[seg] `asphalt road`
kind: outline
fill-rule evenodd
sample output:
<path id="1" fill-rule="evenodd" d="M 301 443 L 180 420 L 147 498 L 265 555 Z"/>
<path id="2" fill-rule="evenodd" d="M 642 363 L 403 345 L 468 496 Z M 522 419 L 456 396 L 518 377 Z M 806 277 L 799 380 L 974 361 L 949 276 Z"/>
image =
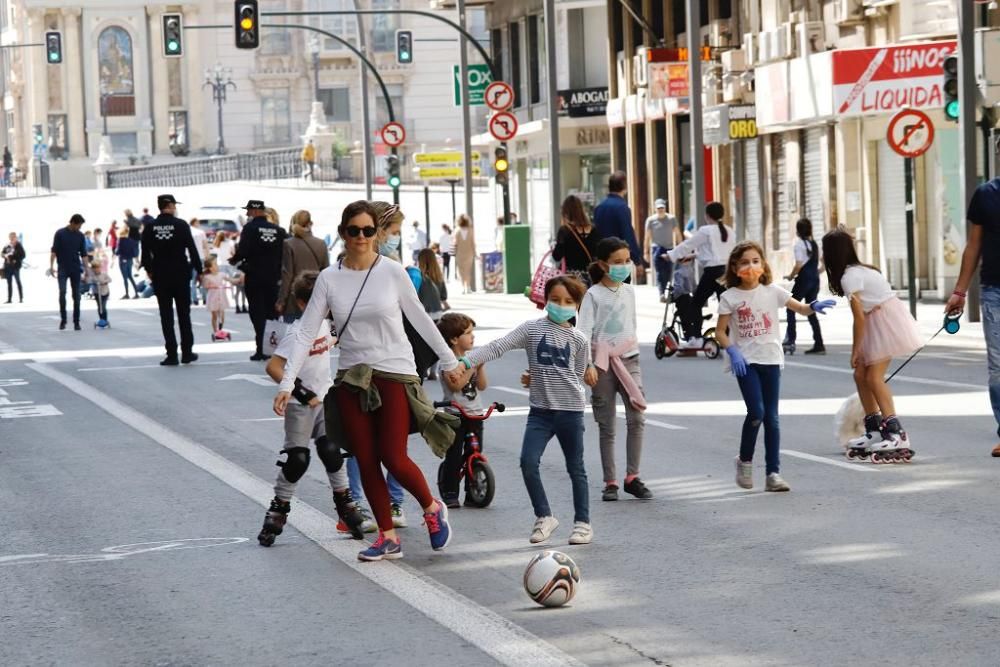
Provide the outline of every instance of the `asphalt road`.
<path id="1" fill-rule="evenodd" d="M 0 664 L 129 665 L 409 664 L 770 665 L 886 665 L 999 664 L 1000 647 L 992 633 L 1000 616 L 1000 585 L 995 573 L 998 462 L 989 458 L 995 430 L 985 391 L 985 354 L 974 336 L 936 341 L 894 383 L 901 415 L 918 453 L 911 465 L 847 464 L 832 439 L 832 413 L 852 390 L 844 316 L 826 322 L 831 353 L 821 358 L 791 357 L 782 379 L 782 474 L 794 489 L 788 494 L 763 493 L 763 455 L 755 465 L 755 490 L 745 492 L 733 483 L 733 466 L 744 412 L 735 383 L 718 362 L 702 358 L 655 360 L 649 343 L 658 323 L 657 307 L 644 308 L 642 365 L 650 406 L 642 476 L 657 495 L 653 501 L 602 502 L 596 427 L 588 416 L 586 439 L 595 541 L 587 547 L 566 546 L 573 515 L 568 482 L 557 446 L 543 459 L 543 477 L 560 527 L 550 543 L 574 557 L 582 568 L 582 586 L 571 606 L 550 611 L 536 607 L 521 590 L 521 573 L 536 548 L 526 542 L 533 519 L 517 465 L 527 400 L 517 381 L 525 360 L 517 352 L 490 366 L 491 398 L 511 408 L 487 423 L 485 443 L 500 486 L 493 507 L 453 511 L 454 541 L 444 553 L 430 550 L 415 501 L 407 500 L 410 527 L 403 530 L 404 561 L 356 565 L 357 542 L 335 536 L 328 489 L 318 460 L 300 485 L 289 528 L 269 550 L 254 541 L 270 494 L 282 425 L 269 410 L 274 388 L 263 381 L 263 366 L 248 361 L 251 330 L 245 316 L 229 315 L 234 342 L 210 344 L 207 312 L 194 311 L 201 361 L 187 367 L 159 368 L 162 350 L 153 303 L 111 301 L 111 330 L 56 331 L 57 318 L 43 304 L 0 312 L 0 498 L 5 518 L 0 550 L 0 637 Z M 513 296 L 453 297 L 452 303 L 477 319 L 481 343 L 538 313 Z M 438 461 L 415 439 L 410 452 L 433 481 Z"/>

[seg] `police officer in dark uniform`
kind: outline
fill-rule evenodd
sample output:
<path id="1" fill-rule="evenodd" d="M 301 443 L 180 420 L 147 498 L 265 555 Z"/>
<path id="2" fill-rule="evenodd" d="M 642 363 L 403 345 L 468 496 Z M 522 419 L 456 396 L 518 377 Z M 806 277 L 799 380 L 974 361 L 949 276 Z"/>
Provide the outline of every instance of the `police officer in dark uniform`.
<path id="1" fill-rule="evenodd" d="M 152 283 L 158 303 L 167 357 L 159 363 L 164 366 L 178 365 L 177 344 L 174 329 L 173 307 L 175 303 L 181 340 L 181 353 L 180 362 L 186 364 L 196 360 L 199 356 L 193 352 L 193 337 L 190 313 L 191 302 L 190 279 L 192 268 L 200 275 L 203 269 L 188 223 L 175 217 L 177 203 L 172 194 L 158 196 L 159 216 L 142 229 L 141 250 L 142 267 L 146 270 Z"/>
<path id="2" fill-rule="evenodd" d="M 250 222 L 243 227 L 234 256 L 229 260 L 232 265 L 240 265 L 245 275 L 245 290 L 249 305 L 249 315 L 255 331 L 256 349 L 250 360 L 259 361 L 270 358 L 262 350 L 264 330 L 267 320 L 276 318 L 275 306 L 278 300 L 283 244 L 287 234 L 284 229 L 268 221 L 265 215 L 265 203 L 260 200 L 250 200 L 245 207 Z"/>

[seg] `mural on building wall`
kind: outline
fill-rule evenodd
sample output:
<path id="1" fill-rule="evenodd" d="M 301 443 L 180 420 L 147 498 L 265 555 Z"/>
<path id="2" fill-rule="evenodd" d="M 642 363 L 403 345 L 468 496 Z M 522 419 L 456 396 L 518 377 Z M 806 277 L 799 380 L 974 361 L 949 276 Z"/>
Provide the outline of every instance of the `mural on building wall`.
<path id="1" fill-rule="evenodd" d="M 105 29 L 101 32 L 98 42 L 98 51 L 101 90 L 111 94 L 126 95 L 134 95 L 133 55 L 131 38 L 126 30 L 116 25 Z"/>

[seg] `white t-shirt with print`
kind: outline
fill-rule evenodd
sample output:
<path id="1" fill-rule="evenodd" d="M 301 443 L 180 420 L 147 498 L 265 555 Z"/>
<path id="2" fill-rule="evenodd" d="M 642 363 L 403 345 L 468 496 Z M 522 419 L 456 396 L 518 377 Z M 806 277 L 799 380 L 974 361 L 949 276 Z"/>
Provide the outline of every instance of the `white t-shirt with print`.
<path id="1" fill-rule="evenodd" d="M 783 366 L 784 359 L 779 328 L 779 313 L 791 297 L 791 292 L 777 285 L 759 285 L 751 290 L 736 288 L 727 289 L 719 298 L 719 315 L 731 315 L 729 326 L 729 336 L 738 347 L 748 363 Z M 728 354 L 725 368 L 729 369 Z"/>
<path id="2" fill-rule="evenodd" d="M 852 294 L 857 294 L 865 314 L 896 295 L 888 281 L 883 274 L 869 267 L 860 265 L 852 265 L 845 270 L 841 280 L 841 284 L 845 297 L 850 298 Z"/>
<path id="3" fill-rule="evenodd" d="M 302 365 L 297 377 L 307 389 L 315 393 L 320 399 L 324 398 L 333 383 L 332 379 L 330 357 L 329 351 L 334 342 L 328 325 L 324 323 L 320 328 L 320 335 L 314 341 L 309 351 L 307 359 Z M 291 355 L 296 343 L 296 335 L 301 326 L 301 320 L 296 320 L 289 327 L 286 333 L 275 350 L 274 354 L 287 360 L 285 369 L 287 373 L 287 361 Z"/>

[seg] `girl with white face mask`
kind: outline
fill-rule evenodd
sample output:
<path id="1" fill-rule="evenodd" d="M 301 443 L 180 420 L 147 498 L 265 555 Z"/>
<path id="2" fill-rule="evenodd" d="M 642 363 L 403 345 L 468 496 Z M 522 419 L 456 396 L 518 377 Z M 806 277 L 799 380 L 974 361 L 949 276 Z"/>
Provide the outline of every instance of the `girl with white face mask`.
<path id="1" fill-rule="evenodd" d="M 625 406 L 627 430 L 626 447 L 626 472 L 623 485 L 625 491 L 639 499 L 652 499 L 652 494 L 638 476 L 643 443 L 645 399 L 643 394 L 636 326 L 635 292 L 632 286 L 624 282 L 633 272 L 629 245 L 620 238 L 612 237 L 602 240 L 596 245 L 595 260 L 589 269 L 592 286 L 584 297 L 577 324 L 578 328 L 590 341 L 592 359 L 586 370 L 593 387 L 591 397 L 594 416 L 599 428 L 599 439 L 605 485 L 602 495 L 604 501 L 617 501 L 619 490 L 615 463 L 616 395 L 620 395 Z"/>

